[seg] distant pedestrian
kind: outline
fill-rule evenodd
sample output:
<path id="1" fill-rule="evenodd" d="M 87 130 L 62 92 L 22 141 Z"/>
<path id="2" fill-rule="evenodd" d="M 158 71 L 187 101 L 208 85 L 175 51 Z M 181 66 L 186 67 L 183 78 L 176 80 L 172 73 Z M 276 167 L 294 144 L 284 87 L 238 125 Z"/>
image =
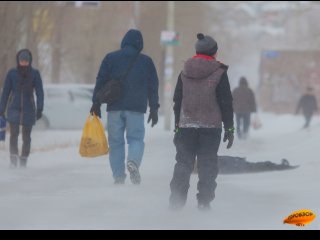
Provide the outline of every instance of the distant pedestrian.
<path id="1" fill-rule="evenodd" d="M 305 118 L 305 122 L 304 129 L 309 128 L 310 124 L 310 123 L 315 112 L 318 111 L 317 99 L 316 98 L 313 92 L 313 88 L 308 86 L 306 94 L 303 95 L 300 99 L 297 107 L 296 114 L 298 114 L 302 108 L 302 111 Z"/>
<path id="2" fill-rule="evenodd" d="M 0 116 L 0 150 L 4 150 L 5 146 L 6 134 L 6 122 L 5 118 Z"/>
<path id="3" fill-rule="evenodd" d="M 20 167 L 25 168 L 27 165 L 28 158 L 30 153 L 31 143 L 31 134 L 33 126 L 42 116 L 44 104 L 44 96 L 42 80 L 39 71 L 32 67 L 32 55 L 30 51 L 24 48 L 23 50 L 19 51 L 16 58 L 17 62 L 17 67 L 10 70 L 7 75 L 4 85 L 0 105 L 0 117 L 5 117 L 9 124 L 10 128 L 10 153 L 11 167 L 15 169 L 18 165 L 18 161 L 20 163 Z M 20 131 L 20 126 L 22 126 L 22 136 L 23 142 L 21 155 L 19 155 L 18 144 L 18 139 Z M 37 98 L 36 103 L 34 97 L 34 91 Z"/>
<path id="4" fill-rule="evenodd" d="M 257 112 L 257 108 L 256 103 L 254 92 L 249 88 L 249 85 L 247 80 L 245 77 L 241 77 L 239 87 L 236 88 L 233 92 L 233 103 L 234 111 L 236 116 L 237 128 L 237 135 L 239 139 L 246 139 L 248 136 L 249 131 L 251 123 L 251 114 L 255 112 Z"/>

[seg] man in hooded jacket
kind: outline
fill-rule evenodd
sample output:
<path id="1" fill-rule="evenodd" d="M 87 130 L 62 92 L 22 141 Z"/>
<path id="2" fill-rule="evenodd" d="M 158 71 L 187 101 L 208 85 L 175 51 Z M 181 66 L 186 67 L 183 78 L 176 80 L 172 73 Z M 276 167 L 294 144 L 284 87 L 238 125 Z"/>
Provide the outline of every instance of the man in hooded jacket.
<path id="1" fill-rule="evenodd" d="M 9 71 L 5 80 L 0 105 L 0 116 L 5 117 L 10 126 L 10 153 L 11 167 L 15 169 L 18 165 L 18 161 L 20 163 L 20 167 L 25 168 L 27 165 L 28 158 L 30 153 L 31 143 L 31 134 L 33 125 L 41 118 L 44 106 L 44 96 L 42 80 L 39 71 L 32 67 L 32 53 L 27 49 L 23 49 L 17 53 L 17 68 L 14 68 Z M 19 157 L 18 142 L 18 138 L 20 130 L 20 126 L 22 126 L 22 136 L 23 142 L 21 155 Z M 37 99 L 36 103 L 34 97 L 34 92 L 35 92 Z"/>
<path id="2" fill-rule="evenodd" d="M 115 79 L 122 80 L 124 84 L 124 93 L 121 99 L 107 106 L 107 123 L 108 137 L 110 149 L 110 163 L 114 179 L 116 184 L 124 184 L 126 178 L 125 163 L 125 131 L 128 145 L 127 168 L 129 172 L 132 183 L 137 185 L 141 183 L 141 178 L 139 170 L 143 157 L 145 145 L 144 142 L 145 132 L 144 117 L 149 103 L 150 112 L 148 122 L 152 121 L 152 127 L 156 125 L 158 121 L 159 97 L 158 93 L 159 83 L 156 69 L 152 60 L 150 57 L 141 53 L 143 49 L 143 38 L 141 32 L 137 30 L 129 30 L 124 37 L 122 41 L 120 50 L 107 54 L 102 63 L 98 74 L 93 96 L 93 104 L 91 109 L 91 113 L 101 117 L 101 105 L 97 99 L 97 93 L 107 82 Z M 126 78 L 122 78 L 130 68 Z"/>

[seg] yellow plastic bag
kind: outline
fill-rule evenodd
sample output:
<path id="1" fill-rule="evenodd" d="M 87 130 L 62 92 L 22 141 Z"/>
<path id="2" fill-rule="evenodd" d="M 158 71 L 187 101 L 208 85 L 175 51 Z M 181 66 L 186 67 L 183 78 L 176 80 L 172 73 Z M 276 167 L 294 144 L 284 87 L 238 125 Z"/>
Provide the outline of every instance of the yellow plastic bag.
<path id="1" fill-rule="evenodd" d="M 87 157 L 91 158 L 100 156 L 108 154 L 109 152 L 108 142 L 105 133 L 105 131 L 100 119 L 96 116 L 89 116 L 86 121 L 86 123 L 84 127 L 81 141 L 80 146 L 80 155 L 83 157 Z"/>

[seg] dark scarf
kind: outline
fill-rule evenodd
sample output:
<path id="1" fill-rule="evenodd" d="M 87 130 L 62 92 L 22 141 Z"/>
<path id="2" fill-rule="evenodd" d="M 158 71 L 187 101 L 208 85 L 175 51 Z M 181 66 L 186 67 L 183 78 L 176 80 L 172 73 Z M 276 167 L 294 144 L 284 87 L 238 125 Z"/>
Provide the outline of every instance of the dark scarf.
<path id="1" fill-rule="evenodd" d="M 17 68 L 20 75 L 21 75 L 23 79 L 25 79 L 29 77 L 31 72 L 31 68 L 30 64 L 29 66 L 21 66 L 19 64 Z"/>

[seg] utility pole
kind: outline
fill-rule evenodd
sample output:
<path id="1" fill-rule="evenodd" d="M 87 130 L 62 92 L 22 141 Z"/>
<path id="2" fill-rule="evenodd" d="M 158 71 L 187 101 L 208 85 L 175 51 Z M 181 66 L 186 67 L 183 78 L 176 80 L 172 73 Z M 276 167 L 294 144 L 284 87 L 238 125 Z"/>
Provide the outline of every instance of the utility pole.
<path id="1" fill-rule="evenodd" d="M 55 29 L 53 30 L 55 30 L 53 38 L 52 60 L 52 66 L 51 79 L 52 83 L 53 83 L 57 84 L 61 82 L 60 75 L 61 77 L 61 64 L 62 58 L 61 54 L 62 40 L 63 20 L 64 14 L 64 6 L 58 6 L 56 7 L 55 18 L 55 26 L 54 24 Z"/>
<path id="2" fill-rule="evenodd" d="M 140 18 L 141 6 L 141 2 L 139 1 L 135 1 L 133 2 L 134 6 L 133 4 L 134 12 L 134 27 L 137 29 L 141 28 L 140 27 Z"/>
<path id="3" fill-rule="evenodd" d="M 164 127 L 166 131 L 170 131 L 171 129 L 171 125 L 172 105 L 173 87 L 174 63 L 173 46 L 171 45 L 166 45 L 165 58 L 165 70 L 164 77 L 165 81 L 164 88 L 164 107 L 165 121 L 165 125 Z M 167 31 L 174 31 L 175 25 L 175 2 L 173 1 L 167 1 Z"/>

